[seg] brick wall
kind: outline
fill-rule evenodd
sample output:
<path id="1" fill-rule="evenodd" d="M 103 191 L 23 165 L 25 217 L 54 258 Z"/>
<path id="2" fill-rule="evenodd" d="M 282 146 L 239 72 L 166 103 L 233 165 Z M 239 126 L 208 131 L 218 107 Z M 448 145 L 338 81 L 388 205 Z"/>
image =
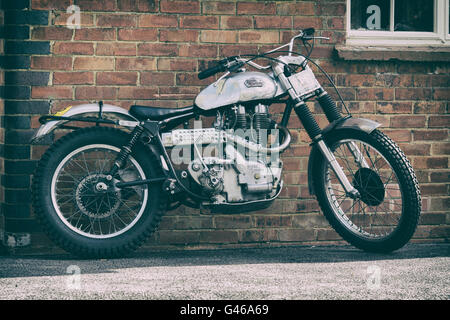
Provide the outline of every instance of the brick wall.
<path id="1" fill-rule="evenodd" d="M 450 229 L 448 164 L 450 147 L 448 140 L 449 65 L 444 62 L 378 61 L 345 61 L 337 58 L 334 46 L 345 41 L 345 1 L 187 1 L 147 0 L 17 0 L 5 2 L 4 81 L 4 139 L 3 206 L 7 232 L 32 234 L 32 247 L 50 245 L 35 221 L 30 205 L 30 178 L 37 160 L 46 149 L 47 145 L 29 146 L 28 140 L 39 125 L 39 115 L 60 110 L 69 105 L 100 100 L 127 108 L 133 103 L 166 107 L 179 107 L 190 105 L 195 96 L 211 79 L 199 81 L 196 74 L 213 60 L 230 55 L 261 52 L 285 42 L 300 28 L 313 27 L 332 40 L 318 42 L 312 56 L 329 72 L 354 114 L 381 122 L 385 132 L 398 142 L 412 162 L 420 181 L 423 198 L 423 213 L 419 227 L 414 237 L 415 241 L 447 241 Z M 185 208 L 170 212 L 163 218 L 160 229 L 146 246 L 232 246 L 321 243 L 334 243 L 340 239 L 323 218 L 314 199 L 308 195 L 306 172 L 310 141 L 296 118 L 292 117 L 289 126 L 293 136 L 293 147 L 284 154 L 286 188 L 271 208 L 258 213 L 237 215 L 212 215 Z M 65 11 L 73 3 L 81 8 L 81 29 L 70 29 L 65 26 L 70 15 Z M 319 110 L 313 105 L 323 126 L 326 122 Z M 270 108 L 280 114 L 281 106 L 274 105 Z"/>
<path id="2" fill-rule="evenodd" d="M 4 129 L 2 124 L 0 124 L 0 175 L 3 176 L 4 174 Z M 4 215 L 2 209 L 0 205 L 0 253 L 3 252 L 4 225 Z M 3 89 L 0 89 L 0 115 L 4 115 L 4 110 Z M 4 84 L 4 74 L 3 67 L 0 63 L 0 88 L 3 88 Z M 3 26 L 4 18 L 2 0 L 0 0 L 0 26 Z M 3 203 L 4 199 L 4 189 L 2 184 L 0 182 L 0 203 Z M 3 56 L 3 37 L 0 36 L 0 56 Z"/>

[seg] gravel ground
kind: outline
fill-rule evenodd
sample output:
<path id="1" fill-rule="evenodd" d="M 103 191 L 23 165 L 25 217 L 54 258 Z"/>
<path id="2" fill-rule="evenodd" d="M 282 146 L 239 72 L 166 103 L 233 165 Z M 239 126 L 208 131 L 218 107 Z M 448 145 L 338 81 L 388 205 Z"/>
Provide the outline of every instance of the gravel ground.
<path id="1" fill-rule="evenodd" d="M 189 300 L 227 300 L 231 299 L 248 300 L 279 300 L 318 299 L 322 300 L 351 299 L 450 299 L 450 244 L 410 244 L 395 252 L 385 255 L 365 253 L 350 246 L 302 247 L 292 247 L 253 249 L 197 250 L 181 251 L 163 251 L 151 253 L 136 253 L 127 258 L 106 260 L 79 260 L 70 255 L 12 256 L 0 257 L 0 299 L 143 299 L 166 300 L 178 299 Z"/>

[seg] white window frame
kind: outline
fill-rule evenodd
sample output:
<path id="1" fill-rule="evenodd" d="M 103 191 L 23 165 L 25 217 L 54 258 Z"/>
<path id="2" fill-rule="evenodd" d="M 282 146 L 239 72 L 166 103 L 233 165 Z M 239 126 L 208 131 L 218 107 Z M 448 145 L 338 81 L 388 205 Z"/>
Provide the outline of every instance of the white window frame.
<path id="1" fill-rule="evenodd" d="M 347 29 L 346 40 L 346 45 L 373 46 L 450 46 L 450 35 L 448 23 L 449 19 L 449 5 L 450 0 L 429 0 L 434 2 L 434 28 L 435 32 L 423 32 L 391 31 L 355 30 L 351 30 L 351 0 L 347 0 L 346 31 Z M 390 29 L 394 24 L 394 0 L 390 0 L 390 9 L 391 13 L 390 22 Z"/>

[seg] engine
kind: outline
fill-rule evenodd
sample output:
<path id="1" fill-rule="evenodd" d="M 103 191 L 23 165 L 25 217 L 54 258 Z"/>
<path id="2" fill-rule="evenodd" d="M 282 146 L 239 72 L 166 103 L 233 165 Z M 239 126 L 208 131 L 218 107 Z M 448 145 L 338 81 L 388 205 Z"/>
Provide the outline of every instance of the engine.
<path id="1" fill-rule="evenodd" d="M 269 118 L 268 106 L 261 104 L 250 107 L 239 105 L 233 107 L 222 113 L 218 113 L 212 128 L 200 129 L 186 129 L 174 130 L 170 133 L 164 133 L 162 137 L 163 143 L 167 146 L 184 145 L 193 147 L 197 157 L 189 163 L 187 170 L 192 180 L 202 188 L 203 192 L 209 196 L 213 204 L 220 204 L 241 203 L 272 198 L 280 190 L 282 166 L 279 154 L 288 144 L 289 140 L 281 146 L 273 143 L 277 130 L 272 130 L 274 122 Z M 198 150 L 201 145 L 215 146 L 217 152 L 212 156 L 206 156 Z"/>

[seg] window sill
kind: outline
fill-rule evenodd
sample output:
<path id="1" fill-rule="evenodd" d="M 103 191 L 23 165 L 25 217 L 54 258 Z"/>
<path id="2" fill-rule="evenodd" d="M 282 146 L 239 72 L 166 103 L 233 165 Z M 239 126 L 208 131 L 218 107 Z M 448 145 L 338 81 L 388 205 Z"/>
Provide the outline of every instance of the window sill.
<path id="1" fill-rule="evenodd" d="M 425 47 L 391 46 L 379 46 L 375 47 L 369 46 L 362 46 L 336 45 L 335 48 L 340 58 L 346 60 L 364 60 L 387 61 L 392 60 L 415 61 L 432 61 L 436 62 L 443 61 L 450 62 L 450 47 L 433 47 L 429 46 Z"/>

